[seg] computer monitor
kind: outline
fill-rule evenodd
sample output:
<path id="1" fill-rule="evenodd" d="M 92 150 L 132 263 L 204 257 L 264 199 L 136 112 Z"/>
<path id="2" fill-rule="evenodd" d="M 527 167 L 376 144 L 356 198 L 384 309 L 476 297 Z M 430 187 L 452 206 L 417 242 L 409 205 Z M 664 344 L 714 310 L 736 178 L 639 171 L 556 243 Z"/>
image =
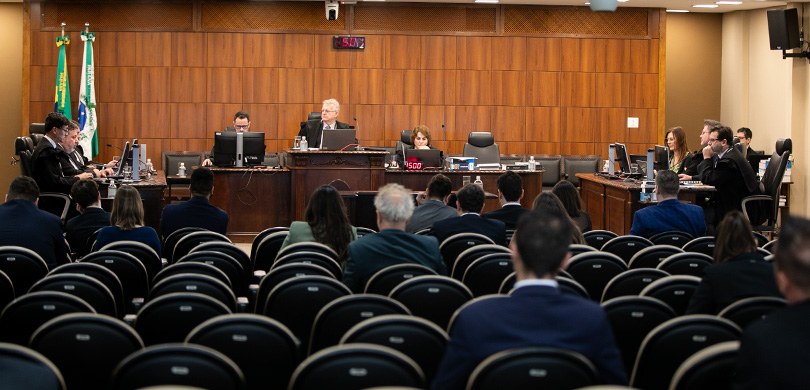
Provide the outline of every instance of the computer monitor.
<path id="1" fill-rule="evenodd" d="M 404 168 L 411 170 L 434 169 L 441 169 L 443 166 L 442 151 L 437 149 L 405 149 L 405 163 Z"/>
<path id="2" fill-rule="evenodd" d="M 121 156 L 118 161 L 118 165 L 114 171 L 113 175 L 108 176 L 108 178 L 115 179 L 120 179 L 124 178 L 123 171 L 124 166 L 127 165 L 132 166 L 132 155 L 131 150 L 130 141 L 125 141 Z"/>
<path id="3" fill-rule="evenodd" d="M 631 172 L 630 165 L 630 161 L 628 153 L 625 145 L 620 143 L 615 143 L 615 161 L 618 161 L 621 173 L 629 174 Z"/>
<path id="4" fill-rule="evenodd" d="M 654 157 L 655 155 L 654 169 L 659 170 L 663 170 L 668 169 L 670 165 L 669 160 L 669 152 L 668 147 L 660 145 L 655 145 Z"/>
<path id="5" fill-rule="evenodd" d="M 241 160 L 242 165 L 251 166 L 261 165 L 264 160 L 265 146 L 264 140 L 265 136 L 263 132 L 245 132 L 239 133 L 234 131 L 214 132 L 214 165 L 222 167 L 230 167 L 237 166 L 237 160 Z M 238 148 L 238 140 L 240 137 L 242 141 L 241 156 L 237 156 Z M 241 137 L 237 135 L 241 133 Z"/>

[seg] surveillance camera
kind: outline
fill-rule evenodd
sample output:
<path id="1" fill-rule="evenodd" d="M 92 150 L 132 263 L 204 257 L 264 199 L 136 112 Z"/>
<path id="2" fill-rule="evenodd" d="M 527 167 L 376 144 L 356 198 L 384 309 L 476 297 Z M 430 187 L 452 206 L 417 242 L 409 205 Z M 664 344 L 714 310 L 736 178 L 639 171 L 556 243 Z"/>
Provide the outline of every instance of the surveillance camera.
<path id="1" fill-rule="evenodd" d="M 338 0 L 325 0 L 325 4 L 326 20 L 335 20 L 338 18 L 339 10 L 339 5 Z"/>

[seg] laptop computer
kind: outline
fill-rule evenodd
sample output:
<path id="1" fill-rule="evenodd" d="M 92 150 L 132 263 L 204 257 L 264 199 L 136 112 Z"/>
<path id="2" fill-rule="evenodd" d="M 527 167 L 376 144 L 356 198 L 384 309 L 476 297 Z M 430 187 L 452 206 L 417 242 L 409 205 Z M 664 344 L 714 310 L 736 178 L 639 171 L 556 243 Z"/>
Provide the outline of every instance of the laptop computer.
<path id="1" fill-rule="evenodd" d="M 430 169 L 439 169 L 443 168 L 442 150 L 434 149 L 405 149 L 405 169 L 413 170 Z"/>
<path id="2" fill-rule="evenodd" d="M 349 145 L 357 144 L 356 133 L 356 129 L 335 129 L 323 131 L 321 144 L 320 146 L 320 150 L 342 150 Z"/>

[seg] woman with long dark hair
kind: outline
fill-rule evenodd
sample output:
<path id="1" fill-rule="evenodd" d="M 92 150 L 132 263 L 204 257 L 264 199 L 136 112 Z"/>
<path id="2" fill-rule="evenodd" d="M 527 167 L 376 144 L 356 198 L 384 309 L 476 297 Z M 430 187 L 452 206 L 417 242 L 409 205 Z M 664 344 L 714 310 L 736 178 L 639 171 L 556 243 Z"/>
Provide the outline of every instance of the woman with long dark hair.
<path id="1" fill-rule="evenodd" d="M 322 185 L 315 190 L 311 196 L 305 212 L 305 221 L 294 221 L 290 226 L 290 231 L 281 248 L 293 243 L 311 241 L 322 243 L 330 247 L 338 253 L 341 262 L 345 257 L 349 243 L 357 238 L 357 229 L 350 224 L 342 198 L 336 189 L 330 185 Z"/>
<path id="2" fill-rule="evenodd" d="M 543 192 L 536 197 L 534 201 L 532 210 L 534 211 L 542 209 L 550 212 L 558 214 L 563 217 L 567 217 L 567 219 L 572 226 L 572 244 L 586 244 L 584 237 L 577 224 L 568 214 L 563 204 L 557 196 L 550 192 Z"/>
<path id="3" fill-rule="evenodd" d="M 590 216 L 584 211 L 582 209 L 580 196 L 575 186 L 570 182 L 566 180 L 560 180 L 552 189 L 552 193 L 556 195 L 562 203 L 568 215 L 576 224 L 582 233 L 592 230 L 592 222 Z"/>
<path id="4" fill-rule="evenodd" d="M 681 127 L 677 126 L 668 130 L 665 135 L 665 142 L 669 152 L 669 165 L 668 169 L 676 173 L 683 173 L 686 166 L 684 162 L 687 158 L 691 159 L 691 154 L 689 151 L 685 132 Z"/>
<path id="5" fill-rule="evenodd" d="M 134 187 L 127 185 L 122 185 L 118 190 L 114 199 L 110 219 L 110 225 L 99 230 L 92 250 L 96 250 L 111 242 L 122 241 L 137 241 L 150 246 L 158 254 L 162 253 L 160 240 L 155 229 L 144 225 L 144 210 L 140 194 Z"/>

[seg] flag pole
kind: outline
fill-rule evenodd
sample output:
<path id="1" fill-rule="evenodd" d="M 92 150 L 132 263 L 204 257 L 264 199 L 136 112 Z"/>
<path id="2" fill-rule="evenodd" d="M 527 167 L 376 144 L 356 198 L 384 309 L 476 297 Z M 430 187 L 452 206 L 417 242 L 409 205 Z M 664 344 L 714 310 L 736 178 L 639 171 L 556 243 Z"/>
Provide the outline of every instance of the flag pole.
<path id="1" fill-rule="evenodd" d="M 65 34 L 65 30 L 66 24 L 65 22 L 61 22 L 61 35 L 64 36 Z"/>
<path id="2" fill-rule="evenodd" d="M 85 25 L 85 33 L 89 33 L 89 28 L 90 24 L 89 22 L 85 22 L 84 27 Z"/>

